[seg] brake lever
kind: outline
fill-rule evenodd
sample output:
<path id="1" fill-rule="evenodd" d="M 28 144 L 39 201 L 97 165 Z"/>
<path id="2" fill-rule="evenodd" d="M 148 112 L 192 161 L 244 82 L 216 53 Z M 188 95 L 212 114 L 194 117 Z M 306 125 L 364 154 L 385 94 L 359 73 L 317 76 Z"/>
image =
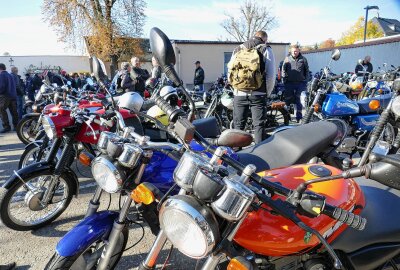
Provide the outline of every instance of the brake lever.
<path id="1" fill-rule="evenodd" d="M 96 117 L 96 115 L 90 115 L 88 120 L 86 120 L 84 121 L 87 126 L 92 130 L 93 134 L 94 140 L 97 140 L 97 137 L 94 129 L 91 125 L 91 124 L 94 120 Z"/>

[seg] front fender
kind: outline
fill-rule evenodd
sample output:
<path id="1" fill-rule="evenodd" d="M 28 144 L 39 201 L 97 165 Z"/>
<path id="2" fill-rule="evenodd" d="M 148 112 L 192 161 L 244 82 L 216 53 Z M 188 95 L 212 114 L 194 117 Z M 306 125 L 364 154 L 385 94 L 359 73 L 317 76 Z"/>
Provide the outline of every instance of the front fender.
<path id="1" fill-rule="evenodd" d="M 27 166 L 13 173 L 8 180 L 4 183 L 2 187 L 6 189 L 9 189 L 15 186 L 22 179 L 33 176 L 33 177 L 37 177 L 45 173 L 54 174 L 54 165 L 50 164 L 46 161 L 41 161 L 43 162 L 34 163 Z M 75 173 L 69 168 L 65 168 L 63 172 L 61 173 L 65 175 L 65 181 L 71 181 L 73 187 L 71 191 L 73 195 L 78 195 L 79 189 L 79 182 L 77 177 Z"/>
<path id="2" fill-rule="evenodd" d="M 56 251 L 60 256 L 67 257 L 73 256 L 78 254 L 82 252 L 89 247 L 96 241 L 103 238 L 107 238 L 111 230 L 112 230 L 114 221 L 118 218 L 119 213 L 112 211 L 100 211 L 84 219 L 65 235 L 58 243 L 56 247 Z"/>
<path id="3" fill-rule="evenodd" d="M 40 117 L 41 113 L 27 113 L 29 114 L 25 114 L 22 119 L 31 118 L 36 118 Z"/>

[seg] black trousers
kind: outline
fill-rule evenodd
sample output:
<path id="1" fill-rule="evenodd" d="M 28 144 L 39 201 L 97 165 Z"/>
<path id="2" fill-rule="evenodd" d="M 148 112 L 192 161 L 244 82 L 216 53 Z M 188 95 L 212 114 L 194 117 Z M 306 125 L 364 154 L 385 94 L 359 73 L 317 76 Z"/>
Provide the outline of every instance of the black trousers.
<path id="1" fill-rule="evenodd" d="M 9 98 L 9 97 L 4 95 L 0 95 L 0 115 L 4 129 L 11 129 L 10 125 L 8 115 L 6 110 L 9 109 L 12 117 L 12 121 L 14 128 L 15 129 L 18 123 L 17 100 L 13 99 Z"/>
<path id="2" fill-rule="evenodd" d="M 234 96 L 234 125 L 236 129 L 244 130 L 250 110 L 252 116 L 252 120 L 254 128 L 255 143 L 259 143 L 263 140 L 265 136 L 264 131 L 265 118 L 266 104 L 266 99 L 265 95 L 249 95 L 245 96 Z"/>

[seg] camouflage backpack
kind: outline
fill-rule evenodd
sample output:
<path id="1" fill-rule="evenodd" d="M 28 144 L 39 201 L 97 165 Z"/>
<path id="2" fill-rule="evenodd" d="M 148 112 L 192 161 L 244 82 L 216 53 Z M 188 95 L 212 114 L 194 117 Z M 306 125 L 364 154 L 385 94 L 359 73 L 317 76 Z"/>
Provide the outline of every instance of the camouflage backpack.
<path id="1" fill-rule="evenodd" d="M 236 89 L 243 91 L 253 91 L 258 89 L 262 86 L 263 80 L 263 72 L 264 68 L 262 67 L 263 63 L 261 50 L 264 49 L 266 45 L 262 44 L 250 49 L 244 48 L 243 47 L 233 56 L 231 60 L 228 64 L 228 78 L 231 85 Z"/>

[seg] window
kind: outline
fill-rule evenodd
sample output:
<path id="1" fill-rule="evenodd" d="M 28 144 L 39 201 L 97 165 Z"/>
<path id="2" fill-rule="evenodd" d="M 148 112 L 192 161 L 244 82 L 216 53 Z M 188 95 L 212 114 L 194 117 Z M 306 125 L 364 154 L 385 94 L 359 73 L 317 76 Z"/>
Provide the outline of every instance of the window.
<path id="1" fill-rule="evenodd" d="M 227 75 L 227 65 L 231 58 L 232 54 L 232 52 L 224 52 L 224 75 Z"/>

